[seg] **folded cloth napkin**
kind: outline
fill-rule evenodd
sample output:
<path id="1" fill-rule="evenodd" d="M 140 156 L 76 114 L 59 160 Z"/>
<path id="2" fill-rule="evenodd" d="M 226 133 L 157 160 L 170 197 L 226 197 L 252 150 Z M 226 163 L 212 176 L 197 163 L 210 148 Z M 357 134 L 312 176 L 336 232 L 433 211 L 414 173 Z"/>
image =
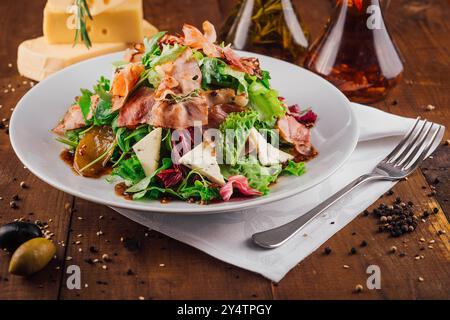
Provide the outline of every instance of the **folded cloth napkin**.
<path id="1" fill-rule="evenodd" d="M 282 205 L 277 202 L 258 208 L 244 210 L 239 212 L 197 216 L 181 216 L 150 213 L 113 208 L 116 211 L 136 222 L 199 249 L 216 258 L 237 266 L 256 272 L 273 281 L 278 282 L 285 276 L 287 272 L 314 251 L 368 207 L 395 184 L 391 182 L 373 182 L 361 186 L 327 210 L 318 218 L 311 223 L 300 233 L 282 247 L 271 250 L 262 249 L 253 244 L 250 239 L 252 234 L 283 224 L 305 213 L 338 191 L 358 176 L 370 172 L 380 160 L 384 158 L 396 145 L 416 120 L 393 115 L 370 107 L 352 104 L 360 129 L 360 138 L 356 149 L 346 164 L 328 179 L 315 187 L 300 194 L 281 201 Z M 438 141 L 433 148 L 437 147 Z"/>

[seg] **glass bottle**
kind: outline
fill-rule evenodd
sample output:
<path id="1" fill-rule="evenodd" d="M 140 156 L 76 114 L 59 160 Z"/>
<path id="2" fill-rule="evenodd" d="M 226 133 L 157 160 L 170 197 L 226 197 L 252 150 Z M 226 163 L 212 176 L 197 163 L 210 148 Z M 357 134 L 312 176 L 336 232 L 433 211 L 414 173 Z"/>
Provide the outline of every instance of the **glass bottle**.
<path id="1" fill-rule="evenodd" d="M 336 86 L 353 102 L 367 103 L 375 102 L 384 99 L 400 80 L 404 69 L 402 61 L 396 48 L 385 26 L 379 0 L 337 0 L 336 9 L 325 29 L 324 33 L 311 47 L 304 61 L 304 67 L 324 77 Z"/>
<path id="2" fill-rule="evenodd" d="M 309 36 L 302 24 L 298 14 L 290 0 L 238 0 L 237 3 L 220 31 L 219 38 L 226 43 L 230 43 L 234 49 L 245 50 L 265 54 L 274 57 L 293 62 L 297 62 L 302 53 L 305 53 L 308 46 Z"/>

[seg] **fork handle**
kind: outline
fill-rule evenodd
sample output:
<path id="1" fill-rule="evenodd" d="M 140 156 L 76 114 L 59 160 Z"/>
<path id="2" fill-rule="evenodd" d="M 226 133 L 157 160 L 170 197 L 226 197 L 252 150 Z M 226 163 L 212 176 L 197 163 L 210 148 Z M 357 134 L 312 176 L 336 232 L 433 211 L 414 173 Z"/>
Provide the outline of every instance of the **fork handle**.
<path id="1" fill-rule="evenodd" d="M 264 248 L 271 249 L 279 247 L 301 231 L 309 222 L 321 214 L 325 210 L 358 186 L 368 181 L 382 178 L 373 174 L 367 174 L 359 177 L 332 196 L 302 216 L 290 222 L 278 227 L 254 234 L 252 236 L 253 241 L 258 245 Z"/>

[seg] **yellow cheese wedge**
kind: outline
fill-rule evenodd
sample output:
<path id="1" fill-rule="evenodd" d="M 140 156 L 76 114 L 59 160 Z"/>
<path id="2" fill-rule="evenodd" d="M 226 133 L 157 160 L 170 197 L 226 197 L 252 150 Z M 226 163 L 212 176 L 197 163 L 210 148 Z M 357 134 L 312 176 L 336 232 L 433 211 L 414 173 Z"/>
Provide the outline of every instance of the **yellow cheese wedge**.
<path id="1" fill-rule="evenodd" d="M 22 42 L 18 49 L 18 59 L 17 63 L 19 72 L 21 75 L 36 81 L 41 81 L 51 74 L 60 70 L 72 64 L 97 56 L 109 53 L 125 50 L 129 45 L 125 43 L 103 43 L 95 44 L 88 50 L 84 45 L 80 44 L 74 47 L 72 44 L 48 44 L 42 36 L 38 38 L 29 40 Z M 147 38 L 152 36 L 159 31 L 148 22 L 143 20 L 144 30 L 144 34 Z"/>
<path id="2" fill-rule="evenodd" d="M 89 7 L 91 15 L 94 16 L 104 11 L 109 10 L 129 0 L 86 0 Z M 47 5 L 54 11 L 67 12 L 70 7 L 74 5 L 74 0 L 48 0 Z"/>
<path id="3" fill-rule="evenodd" d="M 142 0 L 128 0 L 94 16 L 92 20 L 87 19 L 87 29 L 92 43 L 119 42 L 140 42 L 143 37 L 143 28 L 142 24 L 143 16 L 143 7 Z M 60 44 L 64 43 L 69 44 L 73 42 L 75 33 L 76 21 L 74 14 L 66 12 L 47 4 L 44 10 L 44 17 L 43 30 L 45 39 L 51 44 Z"/>

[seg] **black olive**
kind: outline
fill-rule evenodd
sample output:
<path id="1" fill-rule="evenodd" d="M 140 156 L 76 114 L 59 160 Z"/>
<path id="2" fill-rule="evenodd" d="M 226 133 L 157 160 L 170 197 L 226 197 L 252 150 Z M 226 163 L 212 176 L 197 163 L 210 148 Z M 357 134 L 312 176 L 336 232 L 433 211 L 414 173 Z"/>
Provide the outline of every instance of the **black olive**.
<path id="1" fill-rule="evenodd" d="M 38 237 L 42 237 L 42 231 L 37 225 L 32 223 L 26 222 L 17 221 L 4 225 L 0 227 L 0 248 L 8 250 L 10 252 L 14 252 L 20 245 L 29 240 Z"/>

